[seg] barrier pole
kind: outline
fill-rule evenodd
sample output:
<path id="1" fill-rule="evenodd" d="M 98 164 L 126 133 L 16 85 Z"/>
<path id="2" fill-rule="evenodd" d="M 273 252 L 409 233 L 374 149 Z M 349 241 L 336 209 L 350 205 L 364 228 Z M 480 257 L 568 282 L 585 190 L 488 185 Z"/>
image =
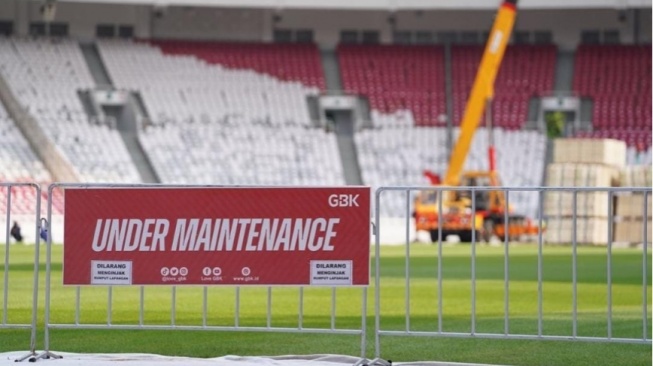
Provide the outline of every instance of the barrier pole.
<path id="1" fill-rule="evenodd" d="M 49 334 L 50 320 L 51 272 L 52 244 L 52 234 L 51 230 L 52 210 L 53 192 L 54 188 L 58 187 L 58 183 L 53 183 L 48 188 L 47 219 L 45 223 L 45 228 L 48 234 L 45 239 L 46 241 L 46 255 L 45 294 L 44 339 L 44 352 L 35 357 L 36 359 L 43 358 L 53 358 L 59 359 L 63 357 L 50 352 L 50 332 Z M 40 231 L 37 226 L 37 244 L 39 241 Z M 43 224 L 40 220 L 39 224 Z"/>
<path id="2" fill-rule="evenodd" d="M 2 326 L 7 324 L 8 295 L 9 267 L 9 247 L 11 243 L 10 240 L 11 210 L 11 184 L 7 188 L 7 198 L 6 207 L 7 211 L 6 218 L 6 233 L 5 250 L 4 273 L 4 279 L 3 302 L 3 309 Z"/>
<path id="3" fill-rule="evenodd" d="M 504 333 L 505 335 L 509 334 L 509 303 L 510 305 L 509 296 L 509 228 L 509 191 L 504 189 L 504 198 L 505 196 L 504 205 Z"/>
<path id="4" fill-rule="evenodd" d="M 379 332 L 380 328 L 380 206 L 379 208 L 381 190 L 377 189 L 375 193 L 375 206 L 374 210 L 375 214 L 374 220 L 375 224 L 374 228 L 375 240 L 375 358 L 379 358 L 381 350 L 380 343 L 380 336 Z"/>
<path id="5" fill-rule="evenodd" d="M 39 267 L 40 238 L 39 231 L 39 224 L 35 224 L 35 248 L 33 274 L 33 289 L 32 312 L 31 326 L 30 343 L 30 350 L 28 354 L 14 361 L 19 362 L 29 358 L 31 362 L 36 360 L 37 355 L 36 351 L 37 333 L 38 299 Z M 34 187 L 36 192 L 36 197 L 35 222 L 40 224 L 41 198 L 41 190 L 40 185 L 33 183 L 28 184 Z M 7 215 L 7 226 L 9 226 L 11 197 L 11 190 L 8 186 Z M 6 324 L 7 305 L 6 307 L 7 293 L 7 287 L 8 274 L 5 272 L 5 308 L 5 317 L 4 321 Z M 8 269 L 8 258 L 9 236 L 7 236 L 7 241 L 6 245 L 7 251 L 5 266 L 5 271 Z M 8 229 L 6 233 L 10 233 Z"/>
<path id="6" fill-rule="evenodd" d="M 643 227 L 642 236 L 643 240 L 642 263 L 642 311 L 642 318 L 643 322 L 642 327 L 643 331 L 642 335 L 642 339 L 646 341 L 648 334 L 648 308 L 647 303 L 648 299 L 647 286 L 647 277 L 649 273 L 647 264 L 648 256 L 647 250 L 648 246 L 648 198 L 650 194 L 644 191 L 643 210 Z"/>
<path id="7" fill-rule="evenodd" d="M 33 271 L 34 275 L 33 284 L 33 304 L 32 325 L 31 346 L 30 350 L 32 354 L 36 354 L 37 322 L 38 297 L 39 277 L 40 247 L 40 230 L 38 229 L 38 225 L 35 225 L 35 245 L 34 264 Z M 39 184 L 34 184 L 37 196 L 35 214 L 35 222 L 40 222 L 39 218 L 41 211 L 41 188 Z M 52 235 L 48 235 L 49 238 Z"/>
<path id="8" fill-rule="evenodd" d="M 578 334 L 578 300 L 577 277 L 578 270 L 577 265 L 577 225 L 575 224 L 572 227 L 572 332 L 573 338 L 576 338 Z M 574 189 L 572 200 L 572 222 L 577 223 L 577 203 L 578 191 Z"/>
<path id="9" fill-rule="evenodd" d="M 612 224 L 614 223 L 613 208 L 613 193 L 611 190 L 608 194 L 608 231 L 607 254 L 607 338 L 612 339 L 612 322 L 613 302 L 612 295 L 613 297 L 612 288 L 612 247 L 613 243 L 612 236 Z"/>
<path id="10" fill-rule="evenodd" d="M 409 232 L 409 228 L 407 225 L 405 233 L 406 242 L 405 255 L 405 305 L 405 328 L 406 332 L 410 332 L 410 247 Z M 410 207 L 409 202 L 409 195 L 410 191 L 406 189 L 406 217 L 409 217 L 409 211 Z"/>

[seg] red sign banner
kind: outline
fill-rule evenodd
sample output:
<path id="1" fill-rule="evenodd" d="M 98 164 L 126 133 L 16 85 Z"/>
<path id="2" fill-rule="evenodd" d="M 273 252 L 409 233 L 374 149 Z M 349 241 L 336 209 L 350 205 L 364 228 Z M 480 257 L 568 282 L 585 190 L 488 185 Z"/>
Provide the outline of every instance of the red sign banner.
<path id="1" fill-rule="evenodd" d="M 340 286 L 369 285 L 370 217 L 370 189 L 365 187 L 285 188 L 137 188 L 66 188 L 65 195 L 63 281 L 65 285 L 307 285 Z"/>

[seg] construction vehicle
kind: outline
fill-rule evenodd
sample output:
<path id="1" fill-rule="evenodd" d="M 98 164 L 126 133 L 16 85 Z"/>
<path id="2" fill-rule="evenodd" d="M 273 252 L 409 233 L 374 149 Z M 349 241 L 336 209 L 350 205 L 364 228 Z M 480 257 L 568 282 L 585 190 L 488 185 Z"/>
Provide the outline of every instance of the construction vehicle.
<path id="1" fill-rule="evenodd" d="M 537 234 L 538 230 L 527 218 L 513 214 L 511 208 L 507 206 L 503 190 L 458 190 L 428 191 L 417 195 L 414 202 L 414 213 L 416 229 L 429 231 L 432 241 L 445 240 L 448 235 L 458 235 L 461 241 L 470 242 L 473 238 L 489 240 L 493 236 L 503 239 L 507 236 L 514 239 L 527 235 Z M 448 168 L 444 178 L 440 183 L 437 178 L 431 182 L 452 187 L 497 187 L 501 185 L 495 165 L 495 153 L 492 140 L 488 151 L 489 171 L 462 171 L 474 135 L 485 109 L 491 136 L 491 114 L 489 109 L 493 95 L 493 86 L 514 24 L 517 0 L 505 0 L 500 6 L 487 42 L 475 80 L 460 125 L 460 134 L 450 157 Z M 472 191 L 475 197 L 472 201 Z"/>

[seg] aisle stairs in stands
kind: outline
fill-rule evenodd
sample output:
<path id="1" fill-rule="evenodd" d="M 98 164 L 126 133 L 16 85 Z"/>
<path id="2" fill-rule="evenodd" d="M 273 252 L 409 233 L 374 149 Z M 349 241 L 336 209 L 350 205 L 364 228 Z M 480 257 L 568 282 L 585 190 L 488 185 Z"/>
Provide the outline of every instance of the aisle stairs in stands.
<path id="1" fill-rule="evenodd" d="M 330 114 L 334 127 L 334 131 L 337 137 L 337 142 L 341 160 L 345 181 L 347 185 L 363 185 L 362 176 L 355 146 L 354 137 L 356 123 L 353 119 L 352 113 L 337 111 Z M 320 51 L 325 80 L 328 94 L 339 94 L 343 93 L 342 83 L 340 77 L 340 71 L 336 54 L 335 49 L 324 49 Z M 363 104 L 364 110 L 363 117 L 369 119 L 369 106 L 359 98 L 358 103 Z"/>
<path id="2" fill-rule="evenodd" d="M 131 92 L 125 94 L 125 101 L 119 105 L 102 105 L 92 100 L 92 90 L 87 93 L 78 93 L 88 113 L 90 108 L 92 115 L 100 118 L 109 117 L 115 120 L 115 127 L 119 131 L 123 141 L 144 183 L 159 183 L 160 181 L 152 165 L 138 140 L 138 131 L 147 116 L 139 96 Z M 96 90 L 106 90 L 111 91 L 115 89 L 95 43 L 81 43 L 80 47 L 85 60 L 96 84 Z"/>

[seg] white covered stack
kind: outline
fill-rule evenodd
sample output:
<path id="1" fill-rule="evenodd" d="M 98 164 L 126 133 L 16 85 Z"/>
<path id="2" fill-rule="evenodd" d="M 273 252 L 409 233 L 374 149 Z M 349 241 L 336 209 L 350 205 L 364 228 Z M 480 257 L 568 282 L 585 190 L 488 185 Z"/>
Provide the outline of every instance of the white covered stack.
<path id="1" fill-rule="evenodd" d="M 646 223 L 646 241 L 650 244 L 652 239 L 651 208 L 651 195 L 646 195 L 642 194 L 632 193 L 617 196 L 616 214 L 614 232 L 614 242 L 637 243 L 644 243 L 644 223 Z M 644 220 L 644 210 L 646 209 L 646 220 Z M 646 208 L 645 206 L 645 198 L 646 200 Z"/>
<path id="2" fill-rule="evenodd" d="M 556 139 L 554 143 L 554 152 L 553 163 L 547 167 L 547 185 L 551 187 L 609 187 L 618 186 L 620 182 L 621 171 L 625 168 L 626 160 L 626 144 L 622 141 L 607 139 Z M 572 243 L 574 236 L 574 226 L 577 243 L 604 244 L 608 243 L 609 227 L 609 217 L 614 214 L 610 210 L 609 193 L 597 191 L 587 192 L 579 191 L 576 195 L 575 216 L 573 194 L 572 190 L 566 191 L 547 192 L 545 196 L 544 209 L 545 216 L 548 218 L 545 238 L 548 243 Z"/>

